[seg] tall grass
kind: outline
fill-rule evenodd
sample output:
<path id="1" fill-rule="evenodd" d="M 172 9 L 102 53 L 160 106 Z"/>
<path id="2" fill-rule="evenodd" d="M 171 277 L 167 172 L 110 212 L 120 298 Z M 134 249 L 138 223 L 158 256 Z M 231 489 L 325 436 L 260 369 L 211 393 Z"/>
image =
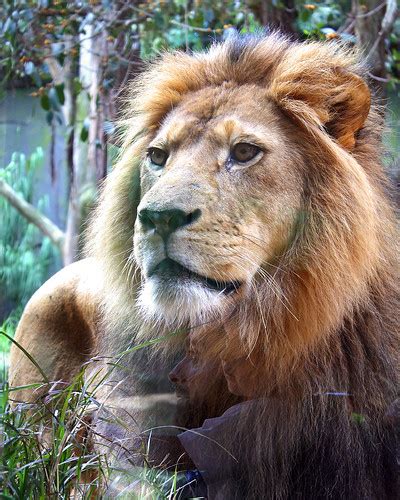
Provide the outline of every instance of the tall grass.
<path id="1" fill-rule="evenodd" d="M 46 395 L 34 404 L 11 405 L 15 388 L 11 389 L 7 382 L 3 382 L 0 394 L 0 424 L 1 436 L 0 479 L 0 496 L 4 499 L 46 499 L 51 498 L 64 499 L 79 498 L 83 499 L 112 498 L 147 499 L 172 499 L 179 498 L 183 487 L 181 475 L 175 470 L 165 470 L 153 468 L 148 465 L 141 467 L 127 461 L 123 467 L 110 463 L 108 449 L 102 438 L 102 451 L 96 446 L 99 436 L 92 422 L 93 411 L 100 406 L 96 398 L 96 394 L 106 382 L 108 374 L 98 371 L 89 381 L 83 369 L 68 386 L 46 382 L 31 385 L 27 388 L 32 391 L 39 391 Z M 132 349 L 137 350 L 149 344 L 145 344 Z M 7 380 L 4 372 L 2 379 Z M 114 444 L 110 440 L 109 448 Z M 114 425 L 121 425 L 115 420 Z"/>
<path id="2" fill-rule="evenodd" d="M 93 452 L 88 445 L 85 424 L 85 413 L 90 403 L 90 396 L 85 389 L 81 373 L 72 384 L 62 390 L 56 391 L 40 403 L 20 405 L 17 409 L 11 409 L 9 401 L 12 397 L 8 384 L 4 384 L 1 396 L 1 406 L 0 423 L 3 433 L 2 451 L 0 475 L 0 486 L 3 498 L 37 499 L 54 498 L 67 499 L 76 494 L 81 498 L 91 498 L 101 487 L 101 481 L 105 468 L 105 463 L 100 455 Z M 36 384 L 31 390 L 42 388 L 42 384 Z"/>
<path id="3" fill-rule="evenodd" d="M 100 405 L 95 396 L 107 379 L 102 373 L 96 374 L 98 381 L 88 380 L 83 369 L 68 386 L 45 381 L 24 388 L 46 395 L 33 404 L 13 404 L 13 394 L 18 388 L 10 388 L 7 378 L 9 346 L 23 307 L 32 294 L 47 278 L 48 268 L 57 258 L 57 252 L 48 239 L 43 237 L 37 228 L 30 224 L 0 196 L 0 211 L 2 218 L 0 226 L 0 287 L 7 292 L 7 298 L 16 306 L 10 316 L 0 324 L 0 412 L 0 499 L 64 499 L 129 498 L 170 499 L 179 498 L 182 490 L 181 483 L 186 481 L 176 471 L 157 469 L 149 466 L 139 467 L 129 461 L 122 467 L 110 461 L 112 441 L 106 444 L 97 433 L 91 417 Z M 42 164 L 43 152 L 39 147 L 30 157 L 17 153 L 13 154 L 11 163 L 0 171 L 0 176 L 28 201 L 33 202 L 33 189 L 35 174 Z M 156 339 L 119 354 L 116 364 L 124 355 L 150 346 L 161 339 Z M 39 209 L 45 208 L 47 199 L 43 198 L 36 203 Z M 101 451 L 96 442 L 101 439 L 102 443 Z M 110 359 L 110 370 L 114 369 Z M 116 418 L 115 425 L 121 425 Z"/>

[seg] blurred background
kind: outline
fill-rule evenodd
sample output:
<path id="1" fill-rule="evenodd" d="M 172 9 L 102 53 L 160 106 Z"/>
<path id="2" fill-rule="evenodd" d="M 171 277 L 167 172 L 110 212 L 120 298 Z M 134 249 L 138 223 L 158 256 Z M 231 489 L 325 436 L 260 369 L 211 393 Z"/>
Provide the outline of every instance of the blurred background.
<path id="1" fill-rule="evenodd" d="M 0 7 L 0 329 L 12 336 L 23 307 L 31 295 L 47 278 L 61 267 L 79 258 L 82 246 L 82 232 L 89 213 L 96 200 L 99 186 L 111 167 L 119 149 L 113 135 L 123 96 L 129 82 L 144 69 L 147 61 L 166 49 L 203 50 L 213 42 L 227 38 L 235 30 L 245 33 L 277 28 L 294 39 L 342 40 L 361 49 L 369 69 L 370 82 L 382 104 L 386 104 L 387 128 L 384 139 L 387 146 L 384 163 L 396 187 L 399 178 L 400 158 L 398 150 L 400 127 L 400 21 L 397 17 L 396 0 L 326 0 L 307 3 L 298 0 L 210 1 L 184 0 L 139 2 L 132 0 L 52 0 L 3 0 Z M 3 334 L 0 338 L 0 351 L 6 368 L 9 341 Z"/>

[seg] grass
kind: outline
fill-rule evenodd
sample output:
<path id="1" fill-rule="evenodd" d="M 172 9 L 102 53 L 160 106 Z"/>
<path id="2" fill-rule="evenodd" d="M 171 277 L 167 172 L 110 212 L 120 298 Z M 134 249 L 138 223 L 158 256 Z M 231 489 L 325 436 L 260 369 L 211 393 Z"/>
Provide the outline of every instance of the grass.
<path id="1" fill-rule="evenodd" d="M 176 470 L 168 471 L 147 466 L 141 467 L 128 464 L 121 469 L 110 464 L 107 449 L 102 452 L 94 444 L 98 436 L 92 425 L 91 416 L 94 409 L 100 407 L 95 395 L 107 378 L 99 372 L 88 381 L 83 369 L 70 385 L 62 386 L 45 382 L 26 387 L 32 390 L 41 390 L 47 395 L 35 404 L 22 404 L 15 408 L 10 407 L 13 391 L 8 384 L 4 364 L 2 376 L 3 381 L 0 396 L 0 419 L 1 441 L 0 470 L 0 499 L 46 499 L 50 498 L 65 499 L 77 498 L 84 499 L 110 498 L 149 499 L 174 499 L 179 497 L 182 486 L 182 478 Z M 12 325 L 8 325 L 7 331 L 1 336 L 6 338 L 10 336 Z M 147 343 L 132 349 L 137 350 L 148 345 Z"/>
<path id="2" fill-rule="evenodd" d="M 105 468 L 101 455 L 91 452 L 87 439 L 82 438 L 85 415 L 90 403 L 90 396 L 85 390 L 81 373 L 72 384 L 61 391 L 56 391 L 42 402 L 34 405 L 23 405 L 18 409 L 13 411 L 8 403 L 11 395 L 7 382 L 3 387 L 1 398 L 2 409 L 0 419 L 3 435 L 0 477 L 2 498 L 40 499 L 49 498 L 70 498 L 73 493 L 83 498 L 90 498 L 101 486 L 101 481 Z M 82 478 L 89 478 L 88 482 L 82 483 Z M 41 384 L 35 384 L 32 389 L 39 388 Z M 90 481 L 92 475 L 95 479 Z"/>
<path id="3" fill-rule="evenodd" d="M 20 309 L 16 309 L 10 316 L 6 318 L 0 326 L 0 331 L 5 333 L 7 335 L 0 335 L 0 353 L 3 353 L 5 360 L 7 356 L 10 348 L 10 342 L 9 337 L 13 337 L 17 325 L 21 315 Z"/>

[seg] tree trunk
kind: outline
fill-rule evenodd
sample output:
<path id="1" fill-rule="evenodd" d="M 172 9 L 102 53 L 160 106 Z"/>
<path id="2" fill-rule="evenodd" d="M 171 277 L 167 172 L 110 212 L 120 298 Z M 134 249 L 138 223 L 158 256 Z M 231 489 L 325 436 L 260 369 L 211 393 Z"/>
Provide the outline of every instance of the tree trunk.
<path id="1" fill-rule="evenodd" d="M 89 59 L 89 82 L 90 80 L 89 92 L 90 99 L 89 112 L 88 162 L 87 182 L 91 184 L 98 185 L 102 179 L 106 177 L 106 160 L 107 148 L 104 130 L 104 110 L 101 83 L 103 79 L 103 72 L 107 57 L 107 43 L 105 30 L 99 30 L 98 26 L 90 25 L 91 36 L 90 39 L 90 48 L 88 49 Z"/>
<path id="2" fill-rule="evenodd" d="M 68 265 L 76 260 L 78 256 L 78 232 L 80 224 L 79 209 L 79 181 L 76 170 L 76 153 L 75 149 L 76 137 L 76 116 L 77 112 L 76 99 L 76 93 L 74 90 L 74 79 L 77 73 L 76 68 L 75 58 L 70 51 L 76 43 L 76 39 L 71 37 L 66 45 L 66 56 L 63 69 L 64 75 L 64 90 L 65 100 L 63 108 L 68 133 L 67 142 L 67 166 L 69 178 L 68 207 L 65 237 L 65 242 L 63 252 L 63 257 L 64 265 Z"/>
<path id="3" fill-rule="evenodd" d="M 68 264 L 79 258 L 81 228 L 88 208 L 96 191 L 96 187 L 106 174 L 106 167 L 107 155 L 104 130 L 104 117 L 101 88 L 107 48 L 106 31 L 93 23 L 88 24 L 78 40 L 74 40 L 75 44 L 79 46 L 79 68 L 74 67 L 71 61 L 66 61 L 64 68 L 65 115 L 69 130 L 67 159 L 70 182 L 69 198 L 64 251 L 64 263 Z M 81 131 L 86 116 L 88 120 L 88 139 L 87 144 L 81 140 Z M 79 77 L 83 90 L 77 97 L 73 89 L 73 80 L 75 76 Z"/>
<path id="4" fill-rule="evenodd" d="M 65 125 L 67 129 L 66 150 L 66 161 L 68 177 L 68 207 L 66 227 L 64 245 L 62 251 L 64 266 L 76 260 L 78 253 L 78 245 L 79 211 L 78 192 L 77 188 L 79 180 L 76 178 L 74 150 L 76 136 L 75 132 L 76 122 L 76 93 L 74 89 L 74 79 L 77 72 L 75 56 L 73 52 L 76 48 L 77 44 L 77 39 L 73 35 L 65 38 L 65 58 L 63 66 L 52 56 L 48 55 L 45 59 L 55 84 L 64 83 L 64 102 L 62 109 Z"/>
<path id="5" fill-rule="evenodd" d="M 387 80 L 387 75 L 385 66 L 386 56 L 386 51 L 385 42 L 392 29 L 397 13 L 396 0 L 388 0 L 386 3 L 381 0 L 352 0 L 352 10 L 355 17 L 355 32 L 357 39 L 357 43 L 365 56 L 366 62 L 370 69 L 370 76 L 379 97 L 384 98 Z"/>
<path id="6" fill-rule="evenodd" d="M 298 36 L 294 26 L 295 19 L 297 14 L 295 4 L 295 0 L 284 0 L 275 3 L 270 0 L 261 0 L 256 7 L 252 7 L 256 16 L 263 26 L 273 29 L 278 29 L 283 33 L 297 38 Z"/>

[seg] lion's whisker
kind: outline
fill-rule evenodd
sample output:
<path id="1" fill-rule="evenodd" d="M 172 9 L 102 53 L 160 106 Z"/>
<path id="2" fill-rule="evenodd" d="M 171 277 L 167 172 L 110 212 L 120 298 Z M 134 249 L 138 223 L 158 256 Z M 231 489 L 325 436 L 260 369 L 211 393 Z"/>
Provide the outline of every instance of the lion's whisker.
<path id="1" fill-rule="evenodd" d="M 294 270 L 289 268 L 285 265 L 282 265 L 282 261 L 278 266 L 269 261 L 265 261 L 263 265 L 269 266 L 270 267 L 275 268 L 283 272 L 287 272 L 293 274 L 297 277 L 303 281 L 302 277 L 297 274 Z M 269 244 L 265 241 L 252 235 L 248 235 L 244 233 L 241 233 L 241 236 L 245 239 L 249 241 L 256 246 L 264 250 L 265 248 L 260 245 L 253 240 L 253 238 L 257 239 L 265 245 Z M 283 257 L 283 255 L 280 255 L 276 257 L 279 258 Z"/>

